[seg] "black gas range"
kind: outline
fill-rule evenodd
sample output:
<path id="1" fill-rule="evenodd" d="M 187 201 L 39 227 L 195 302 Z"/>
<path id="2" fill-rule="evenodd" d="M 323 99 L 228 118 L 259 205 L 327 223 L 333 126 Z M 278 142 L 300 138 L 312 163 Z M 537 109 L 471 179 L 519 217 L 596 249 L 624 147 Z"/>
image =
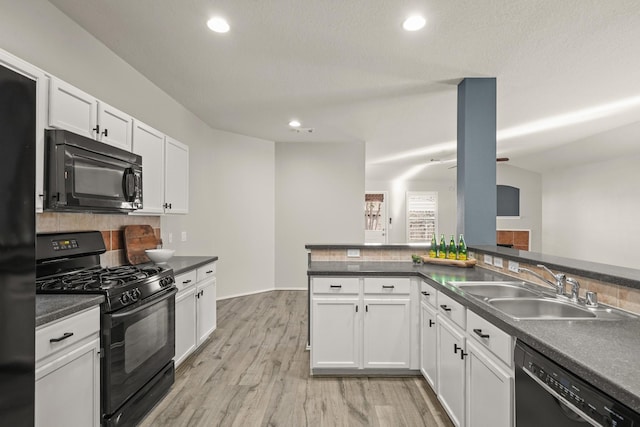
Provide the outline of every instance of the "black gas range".
<path id="1" fill-rule="evenodd" d="M 101 232 L 95 231 L 85 232 L 38 234 L 36 249 L 36 292 L 42 294 L 100 294 L 106 296 L 101 308 L 101 402 L 104 426 L 135 426 L 157 402 L 167 393 L 174 381 L 175 327 L 175 296 L 177 292 L 172 269 L 150 263 L 138 266 L 101 267 L 99 255 L 106 251 Z"/>
<path id="2" fill-rule="evenodd" d="M 106 311 L 112 312 L 144 300 L 157 293 L 162 292 L 174 283 L 173 270 L 154 265 L 132 266 L 109 267 L 105 268 L 97 266 L 65 273 L 59 273 L 38 279 L 36 283 L 36 289 L 38 293 L 56 293 L 103 294 L 107 300 L 104 307 Z"/>

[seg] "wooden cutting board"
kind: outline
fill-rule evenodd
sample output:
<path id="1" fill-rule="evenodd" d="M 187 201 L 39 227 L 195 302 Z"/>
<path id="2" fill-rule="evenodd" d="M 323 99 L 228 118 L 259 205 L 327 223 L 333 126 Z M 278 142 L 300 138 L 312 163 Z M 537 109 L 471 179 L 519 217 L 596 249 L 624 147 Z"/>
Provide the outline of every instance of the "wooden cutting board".
<path id="1" fill-rule="evenodd" d="M 150 262 L 150 260 L 144 251 L 147 249 L 154 249 L 157 247 L 158 241 L 153 229 L 150 225 L 131 225 L 129 226 L 125 226 L 123 232 L 126 256 L 130 264 L 135 265 Z"/>
<path id="2" fill-rule="evenodd" d="M 476 259 L 460 260 L 456 260 L 437 258 L 431 258 L 425 255 L 421 256 L 424 263 L 430 263 L 435 264 L 448 265 L 465 268 L 472 267 L 477 263 Z"/>

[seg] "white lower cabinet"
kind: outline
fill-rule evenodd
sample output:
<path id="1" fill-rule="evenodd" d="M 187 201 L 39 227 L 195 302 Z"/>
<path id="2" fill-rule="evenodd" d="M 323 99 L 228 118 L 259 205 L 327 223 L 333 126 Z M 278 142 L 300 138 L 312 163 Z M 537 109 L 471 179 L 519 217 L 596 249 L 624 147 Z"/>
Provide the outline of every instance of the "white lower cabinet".
<path id="1" fill-rule="evenodd" d="M 76 427 L 100 426 L 101 417 L 100 404 L 100 312 L 98 306 L 86 311 L 61 319 L 36 330 L 35 410 L 35 427 Z"/>
<path id="2" fill-rule="evenodd" d="M 411 369 L 411 351 L 417 343 L 412 343 L 412 330 L 417 332 L 417 313 L 413 314 L 411 309 L 410 286 L 410 278 L 386 278 L 382 277 L 368 278 L 346 277 L 313 277 L 311 287 L 311 311 L 310 315 L 311 327 L 311 369 L 344 369 L 345 371 L 363 369 Z M 412 329 L 412 313 L 416 318 L 416 326 Z"/>
<path id="3" fill-rule="evenodd" d="M 437 338 L 437 312 L 424 301 L 420 305 L 421 309 L 420 362 L 420 368 L 424 377 L 433 389 L 437 391 L 437 357 L 438 353 Z"/>
<path id="4" fill-rule="evenodd" d="M 465 370 L 466 364 L 465 359 L 465 334 L 460 328 L 443 316 L 438 316 L 437 323 L 438 356 L 437 373 L 438 378 L 437 395 L 439 400 L 449 415 L 454 425 L 458 427 L 465 426 L 465 383 L 466 379 Z"/>
<path id="5" fill-rule="evenodd" d="M 196 290 L 195 286 L 192 286 L 176 295 L 175 306 L 175 362 L 176 366 L 180 365 L 185 358 L 195 350 L 197 344 L 196 321 L 196 309 L 195 298 Z"/>
<path id="6" fill-rule="evenodd" d="M 410 298 L 364 298 L 365 309 L 364 318 L 364 368 L 401 368 L 408 369 L 410 365 L 411 344 L 410 339 Z"/>
<path id="7" fill-rule="evenodd" d="M 211 278 L 198 283 L 196 290 L 197 337 L 197 346 L 201 345 L 210 335 L 215 330 L 217 325 L 216 320 L 216 278 Z"/>
<path id="8" fill-rule="evenodd" d="M 467 342 L 467 361 L 466 374 L 467 378 L 466 405 L 466 413 L 469 427 L 482 427 L 486 426 L 499 427 L 509 427 L 513 425 L 513 405 L 514 379 L 510 369 L 484 349 L 469 338 Z"/>
<path id="9" fill-rule="evenodd" d="M 359 309 L 359 298 L 351 296 L 335 298 L 312 297 L 312 326 L 311 330 L 312 342 L 312 368 L 358 368 L 360 356 Z"/>
<path id="10" fill-rule="evenodd" d="M 175 355 L 174 360 L 177 367 L 210 336 L 217 327 L 216 290 L 216 280 L 215 276 L 216 268 L 215 261 L 197 269 L 190 270 L 177 275 L 175 279 L 178 290 L 175 305 Z"/>

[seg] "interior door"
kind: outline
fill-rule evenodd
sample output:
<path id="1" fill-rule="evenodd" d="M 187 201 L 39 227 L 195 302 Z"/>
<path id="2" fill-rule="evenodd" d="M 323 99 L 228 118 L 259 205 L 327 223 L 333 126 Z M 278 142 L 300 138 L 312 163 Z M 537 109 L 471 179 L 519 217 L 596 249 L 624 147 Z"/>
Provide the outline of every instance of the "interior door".
<path id="1" fill-rule="evenodd" d="M 388 243 L 387 223 L 388 221 L 387 205 L 388 197 L 387 192 L 368 192 L 365 193 L 364 213 L 365 225 L 365 243 L 380 243 L 384 244 Z"/>

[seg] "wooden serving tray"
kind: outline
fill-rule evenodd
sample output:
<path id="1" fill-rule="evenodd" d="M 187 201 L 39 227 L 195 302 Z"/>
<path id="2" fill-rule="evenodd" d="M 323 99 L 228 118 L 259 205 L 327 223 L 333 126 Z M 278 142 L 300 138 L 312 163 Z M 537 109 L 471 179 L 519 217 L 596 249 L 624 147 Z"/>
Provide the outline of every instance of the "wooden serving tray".
<path id="1" fill-rule="evenodd" d="M 145 252 L 146 249 L 156 249 L 158 242 L 153 229 L 150 225 L 131 225 L 125 227 L 123 232 L 124 236 L 125 248 L 127 260 L 133 265 L 135 265 L 150 262 L 150 261 Z"/>
<path id="2" fill-rule="evenodd" d="M 466 268 L 472 267 L 477 264 L 477 259 L 457 260 L 446 259 L 436 258 L 431 258 L 427 255 L 421 255 L 420 258 L 424 261 L 422 262 L 426 263 L 455 266 L 457 267 Z"/>

